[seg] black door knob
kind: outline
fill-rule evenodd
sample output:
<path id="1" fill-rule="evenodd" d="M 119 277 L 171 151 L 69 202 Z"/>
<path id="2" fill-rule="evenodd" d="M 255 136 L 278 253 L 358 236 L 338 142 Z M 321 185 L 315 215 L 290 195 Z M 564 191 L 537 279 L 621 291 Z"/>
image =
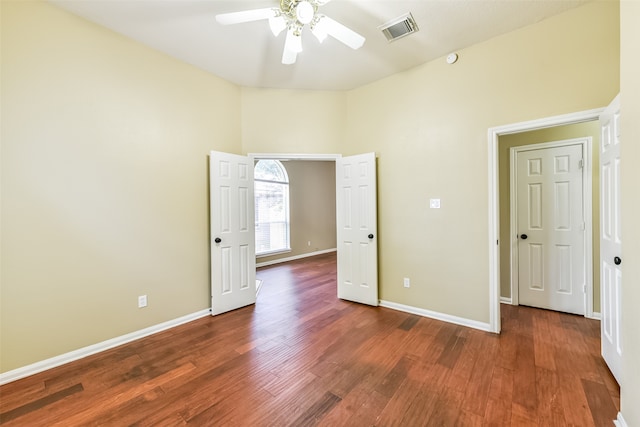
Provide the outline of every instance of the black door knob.
<path id="1" fill-rule="evenodd" d="M 615 258 L 614 256 L 614 264 L 616 265 L 620 265 L 622 261 L 622 259 L 621 258 L 616 256 Z"/>
<path id="2" fill-rule="evenodd" d="M 374 235 L 373 234 L 369 234 L 368 237 L 369 239 L 373 239 L 374 237 Z"/>
<path id="3" fill-rule="evenodd" d="M 527 234 L 521 234 L 520 238 L 524 240 L 526 240 L 528 238 Z"/>
<path id="4" fill-rule="evenodd" d="M 214 240 L 215 243 L 221 243 L 222 240 L 220 239 L 222 238 L 216 237 Z"/>

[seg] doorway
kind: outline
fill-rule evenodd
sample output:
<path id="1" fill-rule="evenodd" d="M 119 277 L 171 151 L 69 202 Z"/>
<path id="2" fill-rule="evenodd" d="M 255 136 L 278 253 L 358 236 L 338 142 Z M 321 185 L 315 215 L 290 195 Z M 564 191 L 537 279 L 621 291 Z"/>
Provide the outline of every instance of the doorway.
<path id="1" fill-rule="evenodd" d="M 370 305 L 378 306 L 377 265 L 377 198 L 376 157 L 374 152 L 344 157 L 340 155 L 316 155 L 256 154 L 245 156 L 215 151 L 211 151 L 209 156 L 210 186 L 211 284 L 212 316 L 256 303 L 256 284 L 254 196 L 254 164 L 257 159 L 271 159 L 318 160 L 335 162 L 336 204 L 337 293 L 339 298 Z"/>
<path id="2" fill-rule="evenodd" d="M 335 161 L 319 160 L 303 160 L 280 157 L 276 159 L 265 159 L 261 157 L 255 157 L 254 162 L 269 160 L 277 161 L 286 171 L 288 178 L 288 188 L 286 200 L 287 220 L 287 231 L 280 230 L 280 234 L 286 234 L 286 249 L 271 253 L 267 253 L 257 256 L 256 267 L 265 267 L 271 265 L 336 251 L 336 210 Z M 260 211 L 256 202 L 256 214 Z"/>
<path id="3" fill-rule="evenodd" d="M 328 255 L 334 255 L 337 250 L 335 161 L 325 160 L 304 160 L 279 157 L 275 159 L 254 158 L 254 163 L 275 162 L 286 173 L 286 195 L 264 195 L 259 203 L 259 191 L 256 185 L 256 253 L 260 249 L 259 241 L 265 237 L 259 218 L 264 216 L 261 207 L 265 207 L 276 214 L 268 216 L 270 220 L 280 221 L 279 215 L 285 215 L 286 222 L 277 222 L 280 250 L 256 255 L 256 286 L 258 295 L 264 283 L 268 286 L 277 285 L 279 272 L 285 277 L 292 265 L 312 265 L 309 260 Z M 268 233 L 269 243 L 273 244 L 273 232 Z M 258 297 L 257 304 L 269 300 Z M 273 190 L 272 186 L 268 185 L 265 190 Z M 286 240 L 286 248 L 281 244 Z"/>
<path id="4" fill-rule="evenodd" d="M 375 153 L 366 153 L 344 157 L 340 155 L 288 154 L 248 154 L 252 160 L 305 161 L 326 161 L 335 163 L 335 185 L 334 206 L 337 261 L 337 298 L 374 306 L 379 305 L 378 290 L 377 221 L 377 173 Z"/>
<path id="5" fill-rule="evenodd" d="M 510 235 L 510 227 L 501 227 L 501 219 L 510 215 L 504 212 L 501 202 L 505 193 L 501 188 L 505 181 L 505 177 L 500 168 L 500 151 L 506 147 L 500 142 L 500 138 L 504 136 L 547 129 L 560 126 L 597 121 L 604 108 L 585 111 L 497 127 L 488 130 L 489 157 L 489 246 L 490 314 L 490 330 L 495 333 L 499 333 L 501 329 L 500 318 L 500 302 L 510 302 L 511 298 L 501 298 L 501 282 L 504 283 L 503 276 L 510 278 L 510 267 L 505 267 L 505 263 L 501 261 L 501 248 L 509 247 Z M 510 262 L 506 262 L 506 266 L 510 266 Z"/>

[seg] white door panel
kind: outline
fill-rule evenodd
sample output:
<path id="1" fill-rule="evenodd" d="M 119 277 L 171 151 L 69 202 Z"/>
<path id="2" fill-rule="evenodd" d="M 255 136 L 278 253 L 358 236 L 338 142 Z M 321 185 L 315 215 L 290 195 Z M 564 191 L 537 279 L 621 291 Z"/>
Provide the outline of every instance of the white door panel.
<path id="1" fill-rule="evenodd" d="M 600 206 L 601 230 L 600 234 L 601 290 L 601 341 L 603 357 L 616 379 L 620 382 L 622 365 L 622 344 L 620 331 L 622 291 L 622 245 L 620 219 L 620 131 L 619 125 L 620 113 L 620 104 L 618 96 L 600 116 L 601 133 L 600 152 Z"/>
<path id="2" fill-rule="evenodd" d="M 555 147 L 517 151 L 516 168 L 517 227 L 519 239 L 518 254 L 518 291 L 520 304 L 579 314 L 585 314 L 585 239 L 583 205 L 583 195 L 582 144 L 574 144 Z"/>
<path id="3" fill-rule="evenodd" d="M 341 158 L 336 161 L 336 193 L 338 256 L 338 297 L 347 300 L 377 306 L 378 302 L 377 259 L 377 230 L 376 167 L 374 152 L 365 154 Z"/>
<path id="4" fill-rule="evenodd" d="M 247 157 L 212 151 L 210 155 L 210 200 L 211 256 L 211 280 L 212 314 L 218 314 L 255 303 L 256 297 L 255 270 L 255 239 L 253 161 Z"/>

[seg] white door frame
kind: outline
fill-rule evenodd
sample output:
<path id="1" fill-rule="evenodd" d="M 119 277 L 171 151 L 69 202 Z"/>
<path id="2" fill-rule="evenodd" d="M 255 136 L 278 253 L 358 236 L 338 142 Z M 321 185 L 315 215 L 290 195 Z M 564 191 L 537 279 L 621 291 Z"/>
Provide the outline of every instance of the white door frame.
<path id="1" fill-rule="evenodd" d="M 584 269 L 585 285 L 583 302 L 585 317 L 593 318 L 593 259 L 592 236 L 593 229 L 592 210 L 592 137 L 581 137 L 571 139 L 551 142 L 530 144 L 510 148 L 510 227 L 510 250 L 511 272 L 510 286 L 511 290 L 511 305 L 519 305 L 519 275 L 517 227 L 517 189 L 515 185 L 517 178 L 517 165 L 516 161 L 518 153 L 533 150 L 580 145 L 582 150 L 583 162 L 582 174 L 583 182 L 582 210 L 584 222 Z"/>
<path id="2" fill-rule="evenodd" d="M 489 277 L 490 293 L 489 297 L 490 323 L 490 332 L 499 333 L 501 329 L 500 314 L 500 275 L 499 271 L 500 249 L 499 235 L 500 231 L 499 222 L 499 150 L 499 136 L 510 134 L 590 121 L 598 119 L 604 108 L 590 110 L 529 121 L 494 127 L 488 129 L 488 146 L 489 150 L 488 163 L 488 170 L 489 224 L 488 228 L 489 234 Z"/>

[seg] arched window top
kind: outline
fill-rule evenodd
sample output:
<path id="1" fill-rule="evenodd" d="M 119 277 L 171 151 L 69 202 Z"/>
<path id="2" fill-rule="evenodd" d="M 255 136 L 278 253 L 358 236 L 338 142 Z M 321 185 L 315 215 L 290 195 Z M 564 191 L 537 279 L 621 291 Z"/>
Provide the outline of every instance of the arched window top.
<path id="1" fill-rule="evenodd" d="M 259 160 L 254 167 L 254 179 L 256 180 L 274 182 L 283 183 L 287 183 L 289 182 L 286 170 L 280 161 L 276 160 Z"/>

